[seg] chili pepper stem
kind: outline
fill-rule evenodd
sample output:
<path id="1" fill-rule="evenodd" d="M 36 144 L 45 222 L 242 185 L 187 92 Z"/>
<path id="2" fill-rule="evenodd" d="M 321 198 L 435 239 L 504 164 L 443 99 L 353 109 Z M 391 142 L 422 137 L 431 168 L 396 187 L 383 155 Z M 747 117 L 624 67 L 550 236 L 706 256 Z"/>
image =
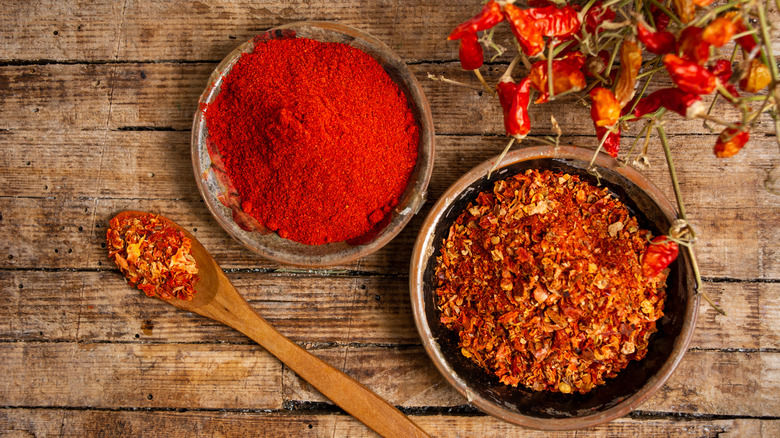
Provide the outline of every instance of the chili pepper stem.
<path id="1" fill-rule="evenodd" d="M 553 70 L 552 66 L 553 58 L 553 50 L 555 45 L 557 41 L 556 39 L 552 39 L 549 44 L 547 63 L 548 100 L 549 101 L 553 100 L 555 96 L 554 92 L 553 81 Z"/>
<path id="2" fill-rule="evenodd" d="M 453 80 L 446 78 L 442 75 L 436 76 L 428 72 L 428 79 L 429 79 L 446 83 L 475 90 L 480 91 L 480 92 L 484 91 L 483 87 L 479 87 L 469 84 Z"/>
<path id="3" fill-rule="evenodd" d="M 656 128 L 662 144 L 668 168 L 672 182 L 678 209 L 678 214 L 680 218 L 687 223 L 687 218 L 682 200 L 681 194 L 674 164 L 672 159 L 669 144 L 663 126 L 659 124 Z M 695 252 L 693 248 L 693 244 L 684 245 L 689 256 L 696 284 L 696 294 L 701 294 L 710 305 L 719 313 L 725 316 L 725 312 L 712 302 L 703 290 L 703 284 Z M 688 225 L 692 234 L 692 228 Z"/>
<path id="4" fill-rule="evenodd" d="M 496 91 L 490 87 L 482 75 L 479 69 L 475 69 L 473 70 L 472 70 L 486 91 L 494 95 L 496 94 Z"/>
<path id="5" fill-rule="evenodd" d="M 701 119 L 725 126 L 732 129 L 739 129 L 739 126 L 725 121 L 707 114 L 698 114 L 696 117 Z"/>
<path id="6" fill-rule="evenodd" d="M 656 0 L 650 0 L 650 3 L 657 7 L 659 9 L 665 14 L 669 16 L 676 24 L 682 27 L 686 27 L 685 26 L 679 18 L 674 14 L 665 6 L 660 2 Z"/>
<path id="7" fill-rule="evenodd" d="M 492 173 L 499 165 L 508 152 L 511 147 L 517 138 L 513 137 L 512 137 L 498 158 L 491 168 L 489 169 L 488 173 L 488 177 L 489 179 Z"/>
<path id="8" fill-rule="evenodd" d="M 772 40 L 769 34 L 769 25 L 766 14 L 766 9 L 760 3 L 755 6 L 758 12 L 760 28 L 768 62 L 772 76 L 772 84 L 770 85 L 773 89 L 777 82 L 779 74 L 772 48 Z"/>
<path id="9" fill-rule="evenodd" d="M 521 60 L 522 59 L 524 63 L 529 61 L 527 59 L 524 55 L 520 54 L 515 56 L 499 80 L 502 81 L 511 80 L 511 76 L 513 71 Z M 527 68 L 530 70 L 530 67 Z"/>

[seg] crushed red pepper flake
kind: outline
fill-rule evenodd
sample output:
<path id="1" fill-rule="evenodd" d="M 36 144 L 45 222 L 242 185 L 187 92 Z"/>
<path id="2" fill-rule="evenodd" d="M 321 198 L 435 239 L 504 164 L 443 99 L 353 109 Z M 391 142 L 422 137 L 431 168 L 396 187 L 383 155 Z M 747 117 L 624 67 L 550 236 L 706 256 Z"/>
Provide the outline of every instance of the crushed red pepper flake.
<path id="1" fill-rule="evenodd" d="M 656 330 L 656 322 L 663 314 L 666 272 L 650 280 L 643 277 L 640 259 L 648 245 L 650 231 L 641 229 L 626 207 L 605 189 L 599 189 L 571 174 L 532 170 L 495 183 L 492 193 L 483 191 L 453 223 L 437 259 L 437 300 L 441 323 L 458 334 L 462 354 L 499 378 L 502 383 L 514 386 L 521 384 L 536 391 L 573 392 L 585 393 L 613 377 L 631 361 L 645 358 L 650 337 Z"/>
<path id="2" fill-rule="evenodd" d="M 133 217 L 119 216 L 112 219 L 107 233 L 109 256 L 118 266 L 128 282 L 143 291 L 147 296 L 165 299 L 177 298 L 188 301 L 192 299 L 195 292 L 194 285 L 199 279 L 195 260 L 191 253 L 191 240 L 184 233 L 152 213 Z"/>

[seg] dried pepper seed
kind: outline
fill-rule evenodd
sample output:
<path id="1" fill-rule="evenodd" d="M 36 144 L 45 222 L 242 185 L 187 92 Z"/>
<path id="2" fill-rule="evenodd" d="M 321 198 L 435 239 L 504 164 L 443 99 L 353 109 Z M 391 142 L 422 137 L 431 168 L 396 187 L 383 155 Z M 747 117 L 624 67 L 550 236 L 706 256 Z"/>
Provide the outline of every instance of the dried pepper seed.
<path id="1" fill-rule="evenodd" d="M 152 213 L 133 217 L 119 216 L 111 219 L 107 234 L 109 256 L 118 266 L 128 282 L 145 292 L 147 296 L 165 299 L 177 298 L 190 301 L 194 294 L 194 285 L 199 279 L 195 260 L 191 254 L 191 241 L 179 230 Z"/>
<path id="2" fill-rule="evenodd" d="M 458 334 L 460 352 L 507 385 L 523 385 L 537 391 L 584 393 L 612 378 L 632 360 L 640 360 L 646 355 L 650 335 L 656 331 L 656 321 L 663 315 L 665 275 L 661 274 L 648 280 L 643 277 L 640 257 L 647 249 L 649 232 L 640 228 L 625 206 L 607 192 L 582 181 L 576 176 L 548 171 L 529 170 L 525 173 L 495 182 L 492 192 L 481 192 L 453 223 L 439 253 L 435 270 L 437 302 L 441 323 Z"/>

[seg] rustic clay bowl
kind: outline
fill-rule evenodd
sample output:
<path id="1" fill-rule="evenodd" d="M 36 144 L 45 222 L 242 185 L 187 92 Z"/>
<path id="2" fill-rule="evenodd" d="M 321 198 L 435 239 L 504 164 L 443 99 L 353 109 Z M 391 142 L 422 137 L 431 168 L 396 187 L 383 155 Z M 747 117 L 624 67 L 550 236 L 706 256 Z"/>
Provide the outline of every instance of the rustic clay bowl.
<path id="1" fill-rule="evenodd" d="M 633 361 L 615 378 L 585 394 L 568 394 L 532 391 L 523 387 L 506 386 L 462 355 L 457 344 L 457 335 L 442 325 L 435 301 L 435 266 L 442 242 L 448 235 L 450 225 L 480 192 L 492 190 L 493 183 L 530 168 L 549 169 L 578 175 L 585 181 L 595 184 L 597 180 L 586 172 L 593 150 L 562 146 L 557 148 L 545 147 L 525 147 L 508 154 L 488 179 L 487 174 L 495 159 L 486 162 L 470 171 L 448 189 L 435 205 L 422 226 L 412 257 L 410 279 L 413 314 L 424 348 L 440 372 L 450 384 L 479 409 L 498 418 L 527 427 L 550 430 L 564 430 L 589 427 L 626 415 L 661 387 L 679 363 L 688 346 L 695 325 L 699 299 L 695 294 L 689 259 L 683 251 L 671 268 L 663 317 L 657 323 L 658 331 L 651 337 L 648 355 L 641 361 Z M 610 189 L 639 219 L 640 225 L 658 234 L 665 234 L 675 216 L 674 208 L 655 186 L 630 167 L 622 167 L 610 156 L 601 154 L 596 161 L 602 184 Z"/>
<path id="2" fill-rule="evenodd" d="M 218 222 L 230 235 L 252 251 L 266 258 L 284 263 L 308 267 L 315 267 L 342 264 L 367 255 L 379 249 L 398 234 L 425 202 L 426 192 L 432 169 L 434 152 L 434 131 L 431 112 L 428 103 L 418 82 L 402 60 L 385 44 L 371 36 L 351 27 L 329 22 L 298 22 L 274 28 L 240 45 L 216 67 L 200 100 L 193 124 L 191 145 L 194 171 L 199 190 L 209 209 Z M 247 230 L 246 224 L 242 227 L 236 222 L 242 222 L 240 207 L 229 208 L 222 201 L 228 192 L 225 182 L 219 178 L 219 156 L 209 154 L 208 132 L 204 114 L 206 105 L 212 102 L 220 92 L 222 81 L 242 54 L 253 51 L 255 39 L 263 39 L 289 37 L 293 31 L 295 37 L 303 37 L 324 42 L 337 42 L 352 46 L 374 57 L 406 95 L 414 113 L 420 132 L 417 164 L 413 171 L 408 185 L 397 206 L 386 219 L 368 233 L 350 242 L 340 242 L 321 245 L 307 245 L 285 239 L 267 230 Z"/>

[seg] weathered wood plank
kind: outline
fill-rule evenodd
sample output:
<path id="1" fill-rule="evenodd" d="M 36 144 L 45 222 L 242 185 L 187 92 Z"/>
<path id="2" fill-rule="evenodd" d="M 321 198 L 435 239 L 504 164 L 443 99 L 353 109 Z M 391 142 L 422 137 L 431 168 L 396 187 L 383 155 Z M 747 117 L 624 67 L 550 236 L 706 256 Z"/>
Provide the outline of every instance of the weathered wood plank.
<path id="1" fill-rule="evenodd" d="M 0 129 L 59 129 L 63 126 L 72 126 L 81 129 L 95 130 L 145 127 L 190 130 L 198 99 L 216 63 L 123 63 L 119 64 L 56 64 L 12 66 L 0 66 L 0 95 L 6 99 L 0 109 Z M 428 74 L 441 75 L 461 82 L 478 84 L 474 75 L 461 69 L 458 63 L 422 63 L 408 66 L 418 79 L 431 105 L 436 132 L 440 134 L 488 134 L 503 135 L 502 113 L 496 99 L 485 93 L 430 80 Z M 548 135 L 551 131 L 550 115 L 555 115 L 565 135 L 594 134 L 587 107 L 577 103 L 576 99 L 569 97 L 550 103 L 531 106 L 532 135 Z M 674 114 L 666 117 L 666 128 L 670 133 L 709 134 L 700 122 L 686 120 Z M 712 115 L 724 120 L 737 120 L 739 115 L 722 101 L 714 109 Z M 490 83 L 496 83 L 505 65 L 487 67 L 485 74 Z M 752 132 L 773 132 L 771 120 L 765 115 Z M 668 76 L 658 76 L 647 92 L 671 86 Z M 624 135 L 636 135 L 643 124 L 633 123 Z"/>
<path id="2" fill-rule="evenodd" d="M 59 409 L 0 409 L 0 433 L 13 437 L 42 436 L 124 437 L 129 436 L 167 436 L 174 438 L 196 435 L 207 436 L 256 437 L 261 430 L 263 437 L 356 437 L 377 436 L 356 420 L 346 415 L 302 413 L 292 416 L 284 412 L 261 413 L 257 412 L 119 412 L 92 410 L 82 411 L 70 411 Z M 595 438 L 622 436 L 670 437 L 707 437 L 730 436 L 773 437 L 780 429 L 780 422 L 773 420 L 736 419 L 728 420 L 707 420 L 699 419 L 683 422 L 664 419 L 650 420 L 623 418 L 604 425 L 580 431 L 578 435 L 586 434 Z M 469 436 L 489 438 L 518 437 L 533 438 L 540 437 L 559 438 L 572 436 L 572 432 L 545 432 L 525 429 L 489 416 L 411 415 L 411 419 L 427 431 L 439 438 Z"/>
<path id="3" fill-rule="evenodd" d="M 293 416 L 286 412 L 152 412 L 104 411 L 96 410 L 74 411 L 53 408 L 45 409 L 0 409 L 0 434 L 12 437 L 49 436 L 115 437 L 140 436 L 167 436 L 172 438 L 202 436 L 262 437 L 356 437 L 377 436 L 356 420 L 346 415 L 298 412 Z M 719 436 L 740 437 L 773 437 L 780 433 L 780 423 L 776 420 L 744 419 L 725 419 L 717 420 L 695 419 L 684 422 L 667 419 L 639 419 L 623 418 L 604 425 L 579 431 L 578 435 L 586 434 L 595 438 L 622 436 L 714 438 Z M 490 438 L 516 437 L 535 438 L 555 438 L 572 437 L 572 432 L 547 432 L 525 429 L 489 416 L 411 415 L 412 419 L 427 431 L 440 438 L 468 436 Z"/>
<path id="4" fill-rule="evenodd" d="M 56 2 L 36 4 L 19 1 L 7 2 L 0 26 L 10 31 L 0 35 L 0 56 L 6 59 L 36 60 L 40 59 L 101 61 L 108 60 L 220 60 L 240 43 L 272 27 L 297 21 L 316 20 L 338 21 L 370 33 L 390 46 L 406 60 L 457 58 L 457 44 L 445 40 L 454 25 L 478 12 L 478 4 L 460 3 L 442 8 L 440 3 L 431 1 L 391 3 L 386 1 L 360 1 L 306 2 L 272 1 L 261 4 L 245 0 L 234 2 L 164 2 L 144 1 L 123 3 L 111 2 L 88 2 L 77 7 Z"/>
<path id="5" fill-rule="evenodd" d="M 1 345 L 3 369 L 3 378 L 0 382 L 0 406 L 68 406 L 121 407 L 125 406 L 189 408 L 197 406 L 204 408 L 243 408 L 278 409 L 282 404 L 280 391 L 282 368 L 277 360 L 259 347 L 235 345 L 227 346 L 215 344 L 201 345 L 149 344 L 6 343 Z"/>
<path id="6" fill-rule="evenodd" d="M 192 230 L 226 267 L 271 267 L 278 266 L 251 254 L 227 236 L 210 216 L 199 197 L 192 174 L 186 132 L 79 132 L 68 135 L 61 132 L 0 131 L 0 179 L 5 197 L 0 197 L 0 267 L 46 268 L 100 268 L 106 255 L 100 245 L 104 228 L 108 219 L 122 209 L 138 209 L 164 213 Z M 776 146 L 772 138 L 761 137 L 747 150 L 730 160 L 718 160 L 702 150 L 693 137 L 673 137 L 674 154 L 678 159 L 678 171 L 689 215 L 700 236 L 699 251 L 705 277 L 749 279 L 780 277 L 777 253 L 779 235 L 776 224 L 780 214 L 777 196 L 768 193 L 763 186 L 764 171 L 775 160 Z M 441 136 L 439 140 L 436 165 L 429 192 L 431 202 L 439 197 L 458 176 L 501 149 L 495 138 Z M 404 273 L 416 235 L 427 208 L 386 249 L 350 265 L 350 269 L 370 270 L 385 269 L 389 272 Z M 671 185 L 663 168 L 663 160 L 657 151 L 651 157 L 654 166 L 645 173 L 671 198 Z M 127 149 L 126 144 L 138 145 Z"/>
<path id="7" fill-rule="evenodd" d="M 312 20 L 338 21 L 370 33 L 387 44 L 406 60 L 451 60 L 457 57 L 457 44 L 445 39 L 455 25 L 473 16 L 479 9 L 479 2 L 459 2 L 443 7 L 436 1 L 403 2 L 371 1 L 298 2 L 278 1 L 264 2 L 261 7 L 250 1 L 189 3 L 144 1 L 124 3 L 108 2 L 90 2 L 74 7 L 56 2 L 32 4 L 17 0 L 6 3 L 0 27 L 10 30 L 0 36 L 0 52 L 5 59 L 37 60 L 42 59 L 65 60 L 220 60 L 240 42 L 272 27 L 297 21 Z M 506 27 L 502 25 L 497 40 L 506 47 L 512 47 Z M 780 34 L 777 29 L 772 29 L 772 40 L 777 41 Z M 775 42 L 775 53 L 780 53 L 780 45 Z M 776 18 L 777 12 L 772 7 L 771 16 Z"/>
<path id="8" fill-rule="evenodd" d="M 136 289 L 129 287 L 117 271 L 82 272 L 0 271 L 0 299 L 8 305 L 0 307 L 0 340 L 26 340 L 104 342 L 211 342 L 252 343 L 249 339 L 230 328 L 147 297 Z M 284 334 L 299 342 L 340 343 L 419 344 L 419 339 L 412 320 L 407 278 L 357 277 L 325 277 L 237 272 L 228 274 L 236 286 L 253 306 Z"/>
<path id="9" fill-rule="evenodd" d="M 265 409 L 280 409 L 285 402 L 317 402 L 326 400 L 287 368 L 281 374 L 279 362 L 255 345 L 183 344 L 97 344 L 12 342 L 0 344 L 5 379 L 0 384 L 0 406 L 88 406 L 96 408 L 112 408 Z M 780 385 L 780 353 L 766 352 L 747 353 L 708 351 L 689 351 L 678 369 L 663 388 L 640 407 L 642 411 L 759 417 L 774 417 L 780 408 L 776 395 Z M 313 349 L 313 353 L 360 381 L 393 404 L 408 407 L 465 405 L 465 400 L 445 383 L 420 347 L 399 348 L 338 346 Z"/>
<path id="10" fill-rule="evenodd" d="M 0 271 L 0 301 L 7 304 L 0 307 L 0 340 L 105 342 L 252 343 L 249 339 L 230 328 L 149 298 L 126 285 L 116 270 L 101 272 Z M 228 276 L 251 304 L 284 334 L 298 342 L 312 343 L 418 345 L 419 340 L 411 314 L 408 292 L 408 281 L 405 277 L 292 275 L 283 273 L 231 272 Z M 719 316 L 702 300 L 699 319 L 691 347 L 698 349 L 754 350 L 780 349 L 780 306 L 774 298 L 780 293 L 780 283 L 705 283 L 706 292 L 727 310 L 728 317 Z"/>

